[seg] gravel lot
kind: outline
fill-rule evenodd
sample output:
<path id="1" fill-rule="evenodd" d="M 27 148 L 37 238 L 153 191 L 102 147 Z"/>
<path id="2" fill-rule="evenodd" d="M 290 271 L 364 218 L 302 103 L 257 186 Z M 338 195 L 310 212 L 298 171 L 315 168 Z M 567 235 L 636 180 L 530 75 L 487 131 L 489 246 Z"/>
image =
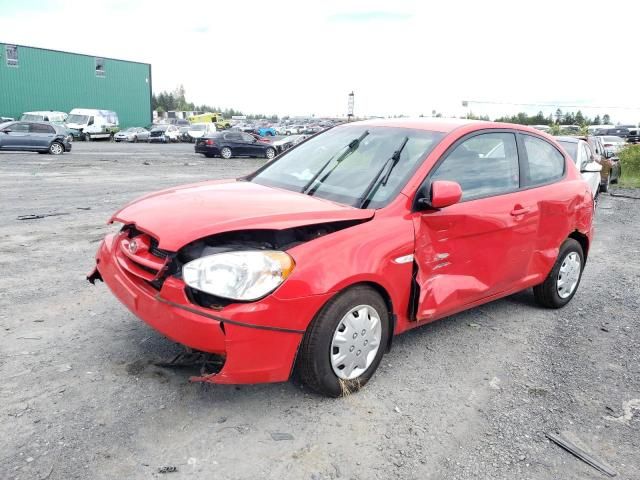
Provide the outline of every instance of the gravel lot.
<path id="1" fill-rule="evenodd" d="M 557 431 L 614 468 L 622 479 L 640 479 L 640 295 L 640 202 L 632 199 L 604 196 L 598 209 L 596 237 L 578 294 L 568 306 L 556 312 L 535 307 L 531 292 L 524 292 L 438 322 L 398 337 L 375 377 L 362 392 L 339 400 L 324 399 L 294 383 L 234 387 L 187 383 L 188 372 L 161 369 L 152 364 L 181 350 L 121 307 L 103 283 L 93 287 L 84 281 L 99 241 L 110 228 L 104 223 L 120 205 L 148 191 L 207 179 L 235 177 L 264 164 L 264 159 L 207 159 L 193 153 L 193 146 L 96 143 L 75 143 L 73 153 L 57 156 L 0 152 L 0 377 L 0 479 L 144 479 L 148 478 L 293 479 L 494 479 L 597 479 L 605 476 L 548 441 L 543 433 Z M 45 218 L 19 221 L 18 215 L 59 214 Z"/>

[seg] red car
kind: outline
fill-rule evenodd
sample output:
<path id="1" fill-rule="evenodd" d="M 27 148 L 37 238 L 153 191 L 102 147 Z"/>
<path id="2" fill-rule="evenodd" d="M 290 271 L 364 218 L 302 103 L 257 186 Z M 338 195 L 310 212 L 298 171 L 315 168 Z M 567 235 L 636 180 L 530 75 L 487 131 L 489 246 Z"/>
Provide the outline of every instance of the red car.
<path id="1" fill-rule="evenodd" d="M 103 280 L 126 307 L 168 338 L 218 359 L 218 367 L 193 380 L 229 384 L 287 381 L 295 368 L 303 381 L 321 393 L 334 397 L 360 388 L 371 378 L 395 335 L 446 316 L 532 287 L 538 303 L 556 309 L 570 302 L 578 287 L 592 238 L 593 201 L 589 189 L 570 158 L 548 134 L 523 126 L 487 122 L 402 119 L 359 122 L 341 125 L 307 140 L 248 176 L 236 180 L 199 183 L 152 193 L 127 205 L 109 220 L 123 225 L 119 233 L 107 236 L 100 246 L 90 281 Z"/>

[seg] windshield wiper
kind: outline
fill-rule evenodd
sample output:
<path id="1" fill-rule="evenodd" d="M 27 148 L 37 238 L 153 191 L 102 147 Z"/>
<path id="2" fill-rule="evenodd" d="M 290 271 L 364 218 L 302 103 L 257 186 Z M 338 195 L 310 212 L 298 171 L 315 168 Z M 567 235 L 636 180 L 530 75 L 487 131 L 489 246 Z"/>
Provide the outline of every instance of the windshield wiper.
<path id="1" fill-rule="evenodd" d="M 370 197 L 374 189 L 380 185 L 385 186 L 393 169 L 399 161 L 401 154 L 409 139 L 407 135 L 399 146 L 394 152 L 391 157 L 387 159 L 359 198 L 357 203 L 361 209 L 370 201 Z M 391 165 L 382 178 L 382 180 L 378 185 L 378 180 L 391 161 Z"/>
<path id="2" fill-rule="evenodd" d="M 336 165 L 327 172 L 314 188 L 309 191 L 309 194 L 313 194 L 317 189 L 327 178 L 343 160 L 357 149 L 364 138 L 369 135 L 369 131 L 367 129 L 360 137 L 353 140 L 345 147 L 342 148 L 346 150 L 336 159 Z M 307 191 L 319 177 L 325 169 L 333 160 L 335 155 L 329 159 L 301 190 L 301 193 L 306 193 Z"/>

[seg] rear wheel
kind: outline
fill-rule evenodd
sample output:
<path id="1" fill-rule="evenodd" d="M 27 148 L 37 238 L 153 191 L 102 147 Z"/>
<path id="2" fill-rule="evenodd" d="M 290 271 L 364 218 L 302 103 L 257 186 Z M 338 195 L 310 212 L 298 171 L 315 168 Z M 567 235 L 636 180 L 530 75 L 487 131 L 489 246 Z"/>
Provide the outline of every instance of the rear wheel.
<path id="1" fill-rule="evenodd" d="M 53 155 L 59 155 L 63 153 L 64 151 L 64 146 L 60 143 L 58 142 L 54 142 L 50 145 L 49 149 L 49 153 Z"/>
<path id="2" fill-rule="evenodd" d="M 230 148 L 228 147 L 223 147 L 220 152 L 221 156 L 225 159 L 230 159 L 232 156 L 232 152 Z"/>
<path id="3" fill-rule="evenodd" d="M 300 348 L 297 366 L 301 380 L 311 388 L 322 394 L 333 397 L 343 396 L 357 391 L 368 382 L 376 370 L 384 353 L 384 349 L 390 334 L 389 327 L 389 313 L 385 302 L 375 290 L 365 286 L 356 286 L 340 293 L 328 302 L 316 316 L 306 333 Z"/>
<path id="4" fill-rule="evenodd" d="M 611 179 L 611 184 L 618 184 L 618 181 L 621 175 L 621 167 L 618 171 L 616 176 L 615 179 Z M 612 171 L 613 173 L 613 168 L 610 173 L 610 176 Z"/>
<path id="5" fill-rule="evenodd" d="M 203 155 L 207 158 L 213 158 L 214 156 L 213 154 L 207 153 Z"/>
<path id="6" fill-rule="evenodd" d="M 534 287 L 534 295 L 537 302 L 541 305 L 548 308 L 560 308 L 566 305 L 572 299 L 576 292 L 581 279 L 584 263 L 584 254 L 581 244 L 574 239 L 569 238 L 562 244 L 556 261 L 551 271 L 543 283 Z"/>
<path id="7" fill-rule="evenodd" d="M 138 142 L 138 138 L 139 137 L 135 136 L 133 138 L 133 143 L 137 143 Z"/>
<path id="8" fill-rule="evenodd" d="M 613 170 L 610 170 L 605 180 L 601 183 L 600 187 L 600 191 L 605 193 L 608 192 L 611 179 L 612 171 Z"/>

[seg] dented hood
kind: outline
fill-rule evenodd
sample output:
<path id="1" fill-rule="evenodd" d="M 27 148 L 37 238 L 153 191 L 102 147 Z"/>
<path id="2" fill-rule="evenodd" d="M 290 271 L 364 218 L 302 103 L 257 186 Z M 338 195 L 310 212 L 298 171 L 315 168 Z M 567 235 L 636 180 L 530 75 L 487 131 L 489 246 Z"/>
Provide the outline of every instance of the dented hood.
<path id="1" fill-rule="evenodd" d="M 283 229 L 306 225 L 345 220 L 365 220 L 374 216 L 374 210 L 355 208 L 299 193 L 264 186 L 250 182 L 233 180 L 206 182 L 169 189 L 147 195 L 130 203 L 116 213 L 110 220 L 127 224 L 135 224 L 138 229 L 155 237 L 159 243 L 159 248 L 174 251 L 195 240 L 218 233 L 248 229 Z"/>

